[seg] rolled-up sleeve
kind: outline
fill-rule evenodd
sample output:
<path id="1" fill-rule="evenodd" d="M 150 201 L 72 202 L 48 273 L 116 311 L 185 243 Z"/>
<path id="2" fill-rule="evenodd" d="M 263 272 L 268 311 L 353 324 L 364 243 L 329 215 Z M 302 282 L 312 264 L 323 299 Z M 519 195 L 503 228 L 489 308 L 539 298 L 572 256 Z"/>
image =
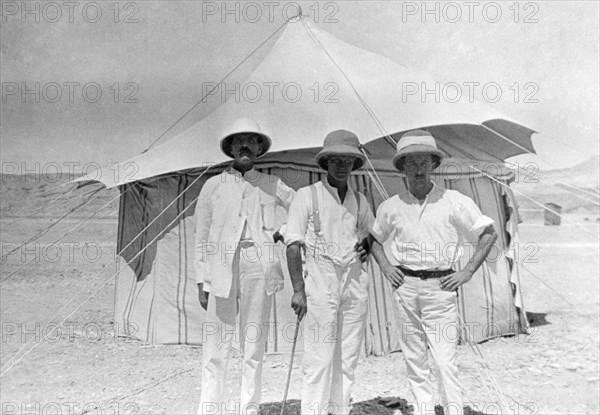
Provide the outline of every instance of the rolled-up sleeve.
<path id="1" fill-rule="evenodd" d="M 359 212 L 360 227 L 360 231 L 359 238 L 361 239 L 366 237 L 370 232 L 374 224 L 375 219 L 368 201 L 364 195 L 360 194 L 361 202 L 360 204 L 361 208 L 361 212 Z"/>
<path id="2" fill-rule="evenodd" d="M 285 184 L 280 178 L 277 183 L 276 192 L 276 197 L 279 205 L 285 209 L 286 214 L 282 223 L 278 230 L 282 235 L 285 235 L 287 231 L 287 220 L 289 209 L 295 197 L 296 192 L 291 188 Z"/>
<path id="3" fill-rule="evenodd" d="M 208 271 L 208 267 L 206 251 L 206 245 L 208 241 L 210 231 L 212 216 L 212 211 L 211 194 L 214 189 L 210 182 L 206 182 L 202 189 L 196 204 L 195 213 L 195 219 L 196 223 L 195 234 L 194 263 L 196 278 L 197 283 L 204 283 L 203 277 Z"/>
<path id="4" fill-rule="evenodd" d="M 391 216 L 391 212 L 386 203 L 384 201 L 378 208 L 375 220 L 371 229 L 371 233 L 380 244 L 384 244 L 389 237 L 393 231 L 393 225 Z"/>
<path id="5" fill-rule="evenodd" d="M 454 225 L 468 236 L 479 237 L 485 228 L 494 223 L 494 220 L 483 214 L 479 208 L 472 199 L 464 195 L 460 194 L 453 201 L 453 215 Z"/>
<path id="6" fill-rule="evenodd" d="M 287 211 L 293 201 L 296 192 L 291 188 L 284 183 L 280 178 L 277 183 L 276 192 L 276 196 L 279 203 L 282 207 L 283 206 Z"/>
<path id="7" fill-rule="evenodd" d="M 306 243 L 305 238 L 307 230 L 311 206 L 308 196 L 308 187 L 297 190 L 297 191 L 289 208 L 285 236 L 286 245 L 289 245 L 295 242 Z"/>

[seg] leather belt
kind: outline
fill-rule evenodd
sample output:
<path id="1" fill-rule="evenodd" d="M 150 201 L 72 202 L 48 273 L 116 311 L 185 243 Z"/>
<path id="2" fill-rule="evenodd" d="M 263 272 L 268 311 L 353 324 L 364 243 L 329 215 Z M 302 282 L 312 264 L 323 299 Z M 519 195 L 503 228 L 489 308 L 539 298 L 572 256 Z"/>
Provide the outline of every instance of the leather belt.
<path id="1" fill-rule="evenodd" d="M 396 266 L 404 275 L 412 277 L 417 277 L 423 280 L 433 278 L 440 278 L 454 273 L 454 270 L 450 269 L 444 270 L 412 270 L 405 268 L 401 266 Z"/>

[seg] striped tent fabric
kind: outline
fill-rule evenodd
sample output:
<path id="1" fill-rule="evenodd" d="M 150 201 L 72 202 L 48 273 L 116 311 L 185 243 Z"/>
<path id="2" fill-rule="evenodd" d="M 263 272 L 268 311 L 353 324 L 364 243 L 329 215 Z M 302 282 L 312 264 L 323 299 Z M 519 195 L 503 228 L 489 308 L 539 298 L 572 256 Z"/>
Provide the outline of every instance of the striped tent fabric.
<path id="1" fill-rule="evenodd" d="M 203 311 L 198 302 L 193 263 L 194 225 L 194 203 L 204 182 L 213 175 L 220 173 L 225 166 L 215 166 L 208 171 L 188 189 L 201 172 L 194 170 L 165 175 L 120 186 L 122 193 L 119 219 L 118 250 L 124 249 L 115 288 L 114 321 L 119 334 L 155 344 L 202 344 Z M 461 288 L 459 295 L 459 311 L 465 323 L 460 340 L 480 342 L 495 337 L 527 331 L 527 322 L 519 288 L 517 265 L 511 258 L 510 246 L 517 239 L 514 200 L 509 190 L 480 174 L 469 172 L 450 175 L 434 174 L 433 179 L 439 186 L 457 190 L 474 199 L 484 213 L 493 218 L 499 235 L 498 246 L 470 282 Z M 391 287 L 380 272 L 375 261 L 370 260 L 367 267 L 370 276 L 369 307 L 366 329 L 365 354 L 370 355 L 383 355 L 400 349 L 400 320 Z M 314 166 L 312 151 L 305 151 L 302 157 L 267 157 L 256 167 L 260 170 L 278 176 L 292 188 L 297 189 L 322 179 L 326 173 Z M 268 353 L 288 352 L 291 348 L 295 319 L 290 303 L 292 291 L 288 274 L 284 290 L 274 295 L 268 347 Z M 362 169 L 352 174 L 351 187 L 365 194 L 374 212 L 384 198 L 375 187 L 367 171 Z M 382 169 L 377 174 L 389 195 L 407 191 L 405 178 L 395 171 Z M 507 184 L 513 176 L 505 172 L 494 177 Z M 136 254 L 150 242 L 150 247 L 141 255 Z M 300 335 L 309 335 L 310 328 L 304 328 Z M 181 195 L 175 204 L 171 202 Z"/>

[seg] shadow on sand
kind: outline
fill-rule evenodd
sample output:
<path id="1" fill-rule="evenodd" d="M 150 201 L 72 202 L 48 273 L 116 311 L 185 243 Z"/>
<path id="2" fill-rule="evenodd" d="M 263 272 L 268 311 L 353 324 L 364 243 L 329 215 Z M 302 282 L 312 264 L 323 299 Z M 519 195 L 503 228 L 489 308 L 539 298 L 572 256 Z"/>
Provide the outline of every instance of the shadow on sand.
<path id="1" fill-rule="evenodd" d="M 546 320 L 546 317 L 547 313 L 541 313 L 529 312 L 529 311 L 525 314 L 527 314 L 527 319 L 530 325 L 530 327 L 537 327 L 552 324 Z"/>
<path id="2" fill-rule="evenodd" d="M 398 397 L 378 397 L 373 399 L 354 403 L 351 410 L 350 415 L 364 415 L 368 414 L 379 415 L 410 415 L 413 413 L 406 400 Z M 282 402 L 268 402 L 260 405 L 260 415 L 280 415 Z M 285 415 L 301 415 L 300 404 L 300 400 L 295 399 L 288 400 L 285 406 Z M 465 407 L 465 415 L 487 415 L 481 412 L 473 410 L 469 407 Z M 443 415 L 444 412 L 441 406 L 437 406 L 435 411 L 436 415 Z"/>

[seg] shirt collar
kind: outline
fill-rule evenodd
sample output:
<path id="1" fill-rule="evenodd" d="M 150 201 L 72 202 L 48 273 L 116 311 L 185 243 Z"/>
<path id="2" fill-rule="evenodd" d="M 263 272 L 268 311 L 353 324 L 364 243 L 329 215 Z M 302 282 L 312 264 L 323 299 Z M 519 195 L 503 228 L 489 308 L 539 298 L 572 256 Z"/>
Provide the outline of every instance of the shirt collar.
<path id="1" fill-rule="evenodd" d="M 424 204 L 426 203 L 432 198 L 436 195 L 440 193 L 442 190 L 436 183 L 432 181 L 432 187 L 428 193 L 426 195 L 424 199 Z M 407 194 L 408 200 L 412 203 L 419 203 L 419 199 L 418 199 L 412 194 L 408 188 L 407 189 Z M 402 198 L 399 194 L 398 197 Z"/>
<path id="2" fill-rule="evenodd" d="M 436 195 L 440 193 L 442 190 L 436 183 L 432 181 L 432 187 L 429 192 L 426 196 L 426 200 L 427 199 L 433 198 Z"/>
<path id="3" fill-rule="evenodd" d="M 338 203 L 342 205 L 348 201 L 349 195 L 349 194 L 354 192 L 352 190 L 349 185 L 348 183 L 348 187 L 344 201 L 344 203 L 342 203 L 339 197 L 337 188 L 334 187 L 330 185 L 327 179 L 327 177 L 324 177 L 321 181 L 324 187 L 334 198 Z"/>
<path id="4" fill-rule="evenodd" d="M 235 169 L 231 165 L 225 172 L 234 176 L 237 178 L 246 180 L 249 178 L 256 178 L 258 174 L 258 172 L 254 167 L 246 172 L 243 176 L 239 171 Z"/>

